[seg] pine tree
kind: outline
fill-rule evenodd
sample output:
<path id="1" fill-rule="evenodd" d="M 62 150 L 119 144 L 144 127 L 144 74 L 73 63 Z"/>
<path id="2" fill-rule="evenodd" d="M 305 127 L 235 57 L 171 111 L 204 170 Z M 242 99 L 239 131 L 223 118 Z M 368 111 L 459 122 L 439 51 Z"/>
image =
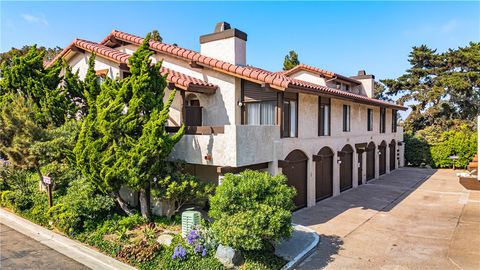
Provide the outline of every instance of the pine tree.
<path id="1" fill-rule="evenodd" d="M 381 80 L 388 88 L 384 93 L 391 96 L 397 95 L 401 97 L 397 100 L 400 104 L 409 103 L 412 111 L 404 122 L 405 130 L 414 132 L 423 129 L 428 126 L 436 125 L 441 129 L 447 129 L 458 124 L 458 120 L 472 122 L 480 109 L 480 43 L 471 42 L 467 47 L 449 50 L 443 53 L 439 53 L 425 45 L 413 48 L 408 60 L 411 66 L 404 74 L 396 79 Z"/>
<path id="2" fill-rule="evenodd" d="M 283 65 L 283 70 L 286 71 L 291 69 L 300 64 L 299 60 L 298 59 L 298 54 L 293 50 L 291 50 L 287 56 L 286 54 Z"/>
<path id="3" fill-rule="evenodd" d="M 51 151 L 43 151 L 47 143 L 65 136 L 65 132 L 58 132 L 70 117 L 70 113 L 75 111 L 75 104 L 70 98 L 70 90 L 68 86 L 59 87 L 59 82 L 63 79 L 60 75 L 61 65 L 57 63 L 49 68 L 44 68 L 43 61 L 45 52 L 37 50 L 36 46 L 32 46 L 26 55 L 13 57 L 10 62 L 3 62 L 2 67 L 2 78 L 0 82 L 0 103 L 1 107 L 0 124 L 0 155 L 6 157 L 16 169 L 35 169 L 42 180 L 42 167 L 62 155 Z M 60 152 L 65 152 L 69 149 L 56 149 Z"/>
<path id="4" fill-rule="evenodd" d="M 122 185 L 126 185 L 140 193 L 140 208 L 142 215 L 146 218 L 150 218 L 150 185 L 154 178 L 159 176 L 165 170 L 166 160 L 173 147 L 180 139 L 184 131 L 184 126 L 174 136 L 165 131 L 165 125 L 168 119 L 169 109 L 176 92 L 174 89 L 164 104 L 164 91 L 167 85 L 166 78 L 160 74 L 161 61 L 152 66 L 150 58 L 153 52 L 149 50 L 150 33 L 139 48 L 129 59 L 130 70 L 131 76 L 120 81 L 112 80 L 107 80 L 102 84 L 100 92 L 95 101 L 95 108 L 89 111 L 80 133 L 75 152 L 77 156 L 77 163 L 82 169 L 83 174 L 98 185 L 102 190 L 110 192 L 114 195 L 121 208 L 128 214 L 132 213 L 128 206 L 119 195 L 119 190 Z"/>
<path id="5" fill-rule="evenodd" d="M 163 39 L 160 34 L 158 30 L 154 29 L 151 33 L 151 40 L 161 42 L 163 42 Z"/>

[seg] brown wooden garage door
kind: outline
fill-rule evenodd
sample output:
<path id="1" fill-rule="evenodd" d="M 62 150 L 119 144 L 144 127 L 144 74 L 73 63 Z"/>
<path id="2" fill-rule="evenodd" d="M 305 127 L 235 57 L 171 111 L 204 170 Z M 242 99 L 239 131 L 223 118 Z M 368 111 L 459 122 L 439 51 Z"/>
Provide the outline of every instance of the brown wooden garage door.
<path id="1" fill-rule="evenodd" d="M 390 171 L 392 171 L 396 169 L 396 143 L 393 139 L 389 145 L 390 157 Z"/>
<path id="2" fill-rule="evenodd" d="M 279 161 L 279 166 L 282 167 L 283 174 L 287 177 L 289 185 L 294 187 L 297 191 L 297 195 L 294 199 L 294 203 L 297 209 L 307 206 L 307 162 L 308 158 L 302 151 L 298 150 L 294 150 L 288 154 L 284 161 Z"/>
<path id="3" fill-rule="evenodd" d="M 378 146 L 379 150 L 379 175 L 382 175 L 386 173 L 386 145 L 385 141 L 381 141 L 383 142 Z"/>
<path id="4" fill-rule="evenodd" d="M 317 155 L 314 155 L 313 160 L 315 163 L 315 175 L 316 199 L 317 201 L 333 196 L 333 157 L 334 153 L 331 149 L 327 147 L 323 147 L 318 153 Z"/>
<path id="5" fill-rule="evenodd" d="M 344 191 L 351 188 L 352 186 L 352 174 L 353 150 L 351 146 L 346 144 L 338 154 L 340 158 L 341 162 L 340 167 L 340 191 Z"/>
<path id="6" fill-rule="evenodd" d="M 375 178 L 375 144 L 372 142 L 370 142 L 367 147 L 366 150 L 366 167 L 367 181 L 371 180 Z"/>

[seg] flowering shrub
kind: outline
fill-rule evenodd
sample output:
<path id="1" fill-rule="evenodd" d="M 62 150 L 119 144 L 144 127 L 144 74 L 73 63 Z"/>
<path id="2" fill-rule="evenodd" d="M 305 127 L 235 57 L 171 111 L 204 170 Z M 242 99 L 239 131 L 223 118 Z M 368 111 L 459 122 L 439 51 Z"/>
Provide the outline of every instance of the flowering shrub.
<path id="1" fill-rule="evenodd" d="M 176 259 L 179 258 L 181 260 L 185 259 L 187 254 L 187 252 L 185 248 L 180 244 L 179 244 L 175 247 L 174 252 L 172 256 L 172 259 Z"/>

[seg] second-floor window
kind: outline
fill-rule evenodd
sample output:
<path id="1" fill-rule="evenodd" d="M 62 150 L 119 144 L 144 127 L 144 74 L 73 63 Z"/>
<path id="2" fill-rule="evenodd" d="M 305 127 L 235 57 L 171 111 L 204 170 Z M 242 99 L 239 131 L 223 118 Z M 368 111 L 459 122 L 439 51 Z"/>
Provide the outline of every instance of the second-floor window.
<path id="1" fill-rule="evenodd" d="M 392 110 L 392 133 L 398 132 L 397 131 L 397 120 L 398 122 L 397 114 L 397 110 Z"/>
<path id="2" fill-rule="evenodd" d="M 367 131 L 373 131 L 373 109 L 367 109 Z"/>
<path id="3" fill-rule="evenodd" d="M 264 101 L 260 102 L 252 102 L 246 103 L 246 119 L 247 125 L 275 125 L 275 117 L 276 101 Z"/>
<path id="4" fill-rule="evenodd" d="M 285 93 L 283 104 L 283 126 L 282 137 L 297 137 L 297 123 L 298 117 L 297 112 L 298 106 L 297 99 L 297 95 L 292 93 Z"/>
<path id="5" fill-rule="evenodd" d="M 320 97 L 319 98 L 319 111 L 318 128 L 319 126 L 318 135 L 321 136 L 329 136 L 330 134 L 330 98 Z"/>
<path id="6" fill-rule="evenodd" d="M 380 108 L 380 133 L 385 133 L 385 114 L 386 116 L 385 108 Z"/>
<path id="7" fill-rule="evenodd" d="M 350 106 L 348 105 L 343 105 L 343 131 L 345 132 L 349 132 L 350 130 Z"/>

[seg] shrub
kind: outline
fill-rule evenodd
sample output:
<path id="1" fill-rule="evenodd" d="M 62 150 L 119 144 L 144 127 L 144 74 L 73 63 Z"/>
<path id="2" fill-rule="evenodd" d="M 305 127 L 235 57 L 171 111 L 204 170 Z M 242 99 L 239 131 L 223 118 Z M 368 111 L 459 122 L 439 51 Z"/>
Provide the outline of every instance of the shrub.
<path id="1" fill-rule="evenodd" d="M 155 186 L 156 187 L 153 192 L 154 197 L 165 199 L 171 203 L 171 208 L 166 215 L 170 217 L 179 211 L 185 204 L 190 203 L 199 202 L 208 198 L 208 195 L 212 193 L 214 185 L 200 182 L 198 178 L 190 174 L 180 173 L 177 172 L 158 181 Z"/>
<path id="2" fill-rule="evenodd" d="M 425 139 L 419 136 L 409 133 L 405 133 L 404 135 L 405 151 L 405 155 L 406 163 L 412 166 L 420 166 L 421 163 L 431 164 L 430 147 Z"/>
<path id="3" fill-rule="evenodd" d="M 441 168 L 450 166 L 454 163 L 449 157 L 453 155 L 459 156 L 455 162 L 455 166 L 465 168 L 472 159 L 477 150 L 477 135 L 475 131 L 471 129 L 466 125 L 461 126 L 441 133 L 436 143 L 431 146 L 430 151 L 432 158 L 433 166 Z"/>
<path id="4" fill-rule="evenodd" d="M 110 211 L 114 204 L 113 199 L 109 196 L 101 194 L 98 191 L 90 182 L 81 178 L 72 181 L 69 186 L 65 195 L 58 200 L 58 203 L 53 206 L 50 210 L 54 224 L 57 227 L 63 231 L 70 234 L 80 231 L 85 227 L 85 221 L 94 220 L 102 220 Z"/>
<path id="5" fill-rule="evenodd" d="M 294 207 L 293 200 L 295 193 L 295 189 L 286 185 L 286 177 L 282 175 L 272 176 L 266 172 L 251 171 L 247 170 L 238 175 L 226 174 L 221 185 L 217 187 L 215 195 L 211 197 L 210 203 L 211 207 L 209 214 L 214 220 L 212 227 L 212 231 L 221 244 L 227 245 L 240 250 L 259 250 L 268 247 L 270 243 L 290 236 L 292 231 L 291 222 L 291 211 Z"/>

